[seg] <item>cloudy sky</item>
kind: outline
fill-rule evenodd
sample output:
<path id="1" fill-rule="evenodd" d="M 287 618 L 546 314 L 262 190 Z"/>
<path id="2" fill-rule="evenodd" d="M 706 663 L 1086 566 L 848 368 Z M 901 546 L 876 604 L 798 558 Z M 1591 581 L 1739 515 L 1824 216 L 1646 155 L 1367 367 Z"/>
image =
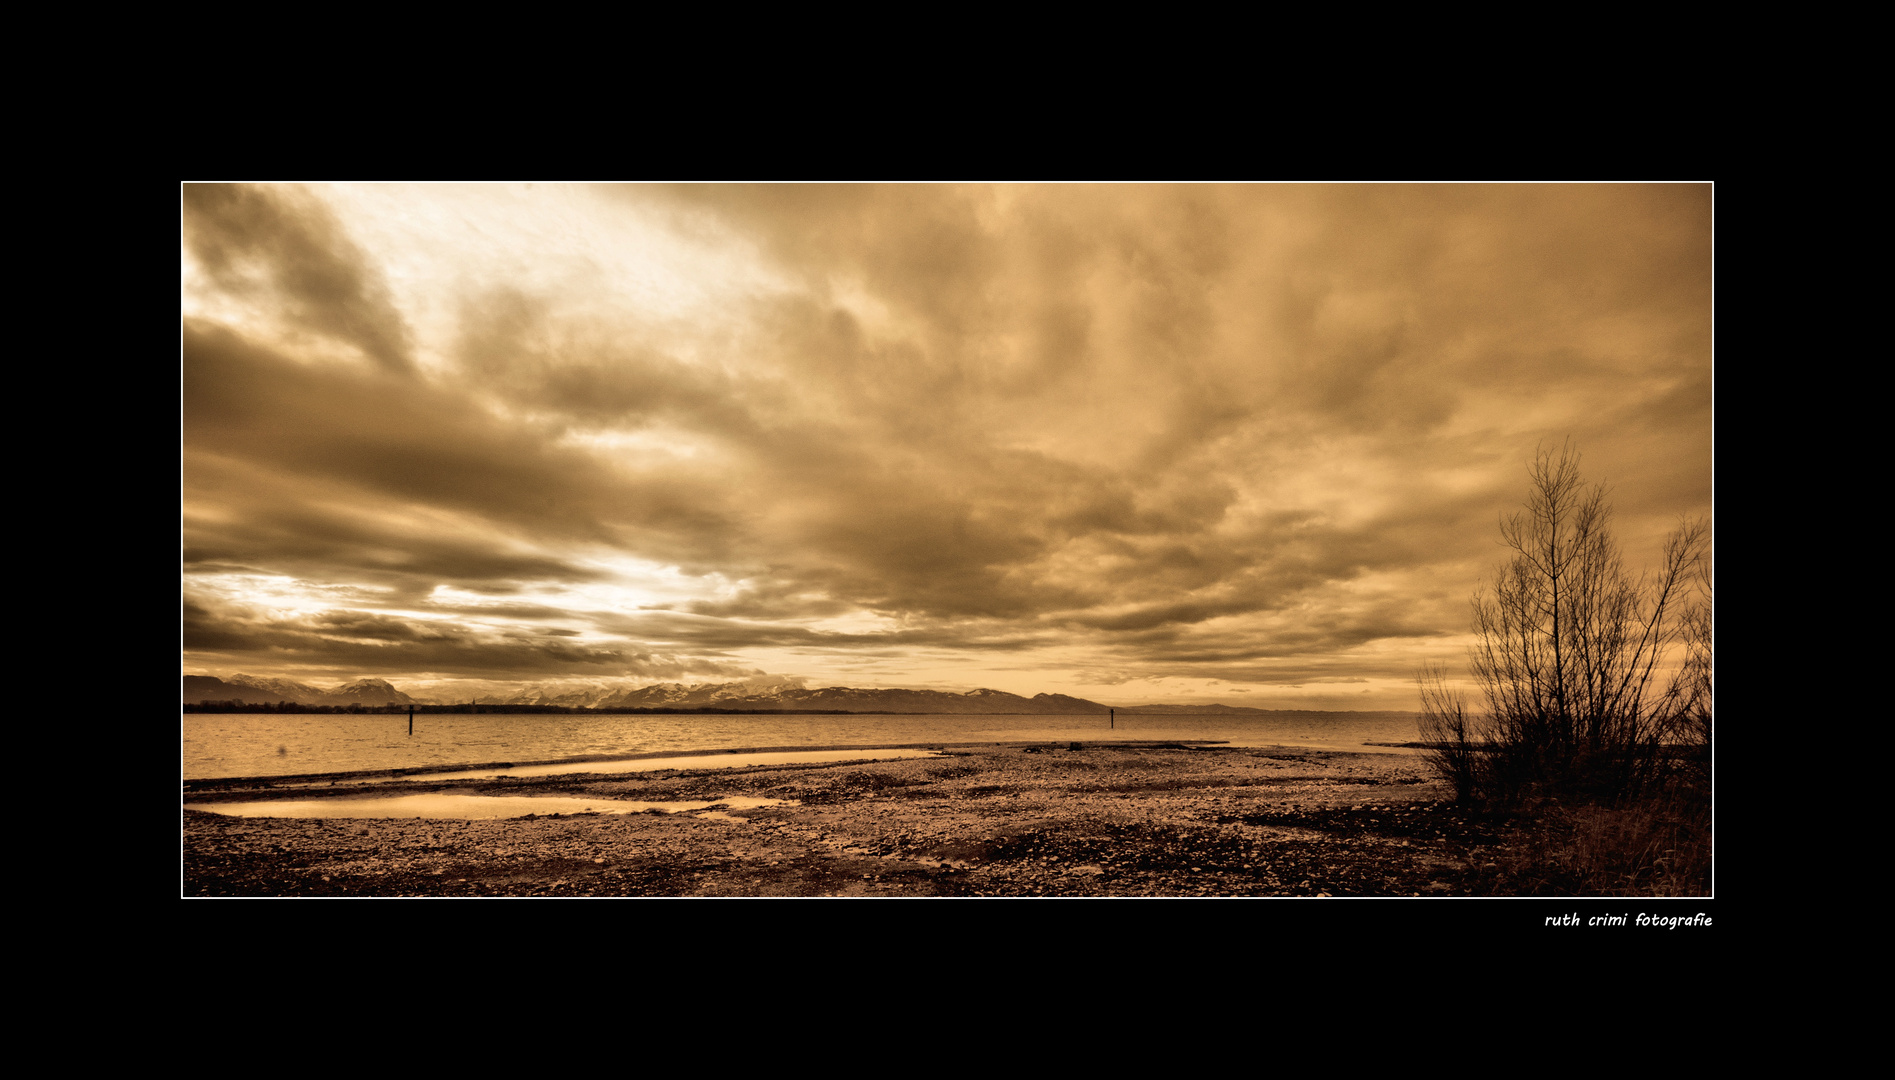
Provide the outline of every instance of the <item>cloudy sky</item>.
<path id="1" fill-rule="evenodd" d="M 1415 708 L 1414 670 L 1465 655 L 1469 597 L 1501 557 L 1496 519 L 1520 505 L 1534 449 L 1573 440 L 1588 478 L 1608 482 L 1630 562 L 1646 563 L 1679 517 L 1712 512 L 1712 200 L 1709 185 L 1591 186 L 577 186 L 185 185 L 181 189 L 181 500 L 183 673 L 278 676 L 319 683 L 376 675 L 422 696 L 532 683 L 646 684 L 796 677 L 807 684 L 1061 692 L 1117 704 L 1221 701 L 1272 708 Z"/>

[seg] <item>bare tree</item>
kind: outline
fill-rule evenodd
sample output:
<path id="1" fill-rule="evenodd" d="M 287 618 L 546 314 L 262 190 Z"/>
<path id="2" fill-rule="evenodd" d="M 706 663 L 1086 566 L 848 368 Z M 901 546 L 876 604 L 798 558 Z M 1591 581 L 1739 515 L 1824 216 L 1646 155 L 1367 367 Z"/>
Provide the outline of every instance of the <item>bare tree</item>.
<path id="1" fill-rule="evenodd" d="M 1609 800 L 1639 793 L 1668 766 L 1668 743 L 1689 728 L 1701 708 L 1708 746 L 1709 672 L 1708 604 L 1693 605 L 1688 595 L 1704 562 L 1710 534 L 1704 521 L 1686 521 L 1667 539 L 1662 570 L 1634 576 L 1627 572 L 1609 527 L 1612 514 L 1603 486 L 1583 483 L 1577 454 L 1569 444 L 1558 452 L 1541 449 L 1530 470 L 1532 488 L 1524 510 L 1501 521 L 1501 537 L 1514 554 L 1472 601 L 1476 644 L 1470 648 L 1470 668 L 1488 711 L 1473 720 L 1441 671 L 1422 672 L 1423 732 L 1437 747 L 1437 764 L 1465 798 L 1473 791 L 1504 798 L 1535 791 Z M 1677 655 L 1687 636 L 1693 644 Z"/>

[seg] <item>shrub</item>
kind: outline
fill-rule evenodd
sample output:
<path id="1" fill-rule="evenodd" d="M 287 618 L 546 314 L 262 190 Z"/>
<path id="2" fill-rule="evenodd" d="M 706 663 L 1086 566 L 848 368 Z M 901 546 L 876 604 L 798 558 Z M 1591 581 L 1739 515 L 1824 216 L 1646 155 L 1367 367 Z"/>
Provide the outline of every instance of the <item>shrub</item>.
<path id="1" fill-rule="evenodd" d="M 1651 575 L 1628 574 L 1609 528 L 1611 515 L 1604 488 L 1581 481 L 1578 455 L 1569 445 L 1557 454 L 1543 449 L 1535 458 L 1525 510 L 1501 521 L 1500 533 L 1513 554 L 1473 599 L 1475 641 L 1469 663 L 1486 711 L 1477 717 L 1440 667 L 1421 672 L 1422 731 L 1438 771 L 1464 801 L 1515 803 L 1528 798 L 1606 805 L 1644 800 L 1700 774 L 1708 797 L 1712 703 L 1708 523 L 1687 520 L 1667 539 L 1663 568 Z"/>

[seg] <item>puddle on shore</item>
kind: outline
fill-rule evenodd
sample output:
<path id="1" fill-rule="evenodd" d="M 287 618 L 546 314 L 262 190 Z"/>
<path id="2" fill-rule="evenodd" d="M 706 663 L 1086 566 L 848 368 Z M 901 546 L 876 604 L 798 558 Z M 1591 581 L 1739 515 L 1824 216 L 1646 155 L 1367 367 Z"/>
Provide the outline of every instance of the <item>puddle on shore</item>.
<path id="1" fill-rule="evenodd" d="M 721 811 L 749 809 L 768 806 L 795 805 L 781 800 L 742 796 L 691 802 L 648 802 L 562 797 L 452 795 L 448 794 L 419 794 L 396 797 L 345 798 L 185 804 L 185 808 L 229 816 L 287 818 L 367 818 L 488 820 L 540 815 L 589 813 L 608 814 L 631 814 L 655 810 L 668 813 L 686 813 L 716 806 Z M 703 816 L 735 821 L 728 814 L 714 812 Z"/>
<path id="2" fill-rule="evenodd" d="M 942 756 L 938 751 L 922 749 L 858 749 L 852 750 L 797 751 L 748 753 L 732 752 L 627 760 L 562 763 L 422 774 L 412 774 L 376 779 L 371 782 L 428 782 L 504 776 L 533 777 L 583 773 L 606 774 L 674 769 L 687 770 L 848 761 L 881 761 Z"/>

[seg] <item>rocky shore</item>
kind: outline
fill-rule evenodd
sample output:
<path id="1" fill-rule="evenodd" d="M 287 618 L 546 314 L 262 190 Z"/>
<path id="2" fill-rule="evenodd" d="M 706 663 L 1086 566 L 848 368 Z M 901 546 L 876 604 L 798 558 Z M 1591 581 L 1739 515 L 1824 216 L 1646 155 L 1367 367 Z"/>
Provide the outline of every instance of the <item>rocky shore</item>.
<path id="1" fill-rule="evenodd" d="M 1456 808 L 1418 755 L 1121 743 L 942 746 L 940 755 L 920 759 L 433 782 L 338 780 L 316 788 L 255 781 L 199 782 L 185 797 L 188 805 L 336 796 L 432 793 L 582 797 L 597 801 L 713 803 L 688 812 L 582 813 L 493 820 L 238 817 L 186 808 L 182 813 L 182 896 L 639 896 L 660 897 L 927 896 L 981 897 L 1444 896 L 1488 893 L 1487 855 L 1500 840 L 1490 826 Z M 775 800 L 777 804 L 744 808 L 742 798 Z"/>

